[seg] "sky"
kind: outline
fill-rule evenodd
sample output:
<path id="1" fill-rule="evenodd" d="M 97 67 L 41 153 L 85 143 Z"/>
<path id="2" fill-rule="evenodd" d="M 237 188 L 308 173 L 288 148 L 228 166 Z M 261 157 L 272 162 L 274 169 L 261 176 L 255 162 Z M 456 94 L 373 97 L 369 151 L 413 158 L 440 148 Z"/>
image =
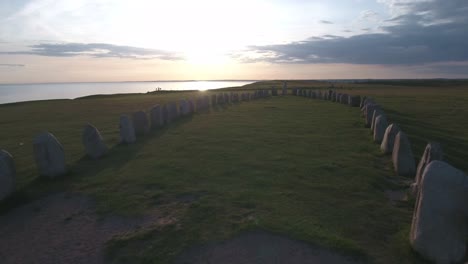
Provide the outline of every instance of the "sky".
<path id="1" fill-rule="evenodd" d="M 237 0 L 233 1 L 209 0 L 0 0 L 0 83 L 81 82 L 175 80 L 210 80 L 321 79 L 468 78 L 468 0 L 281 0 Z"/>

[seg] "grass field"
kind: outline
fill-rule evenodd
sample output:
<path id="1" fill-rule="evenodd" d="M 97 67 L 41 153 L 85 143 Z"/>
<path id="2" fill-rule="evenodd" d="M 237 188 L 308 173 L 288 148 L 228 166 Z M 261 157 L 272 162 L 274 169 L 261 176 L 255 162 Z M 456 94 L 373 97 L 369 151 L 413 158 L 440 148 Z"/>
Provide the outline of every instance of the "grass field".
<path id="1" fill-rule="evenodd" d="M 18 171 L 18 192 L 9 200 L 0 205 L 0 214 L 7 214 L 11 208 L 53 192 L 68 191 L 83 193 L 95 198 L 100 214 L 142 215 L 151 210 L 158 210 L 174 220 L 170 224 L 145 229 L 116 238 L 108 243 L 108 254 L 110 262 L 125 263 L 130 259 L 142 263 L 169 263 L 186 247 L 195 244 L 226 239 L 243 230 L 262 229 L 334 249 L 345 254 L 356 256 L 369 263 L 423 263 L 410 249 L 407 238 L 413 209 L 412 201 L 392 204 L 384 194 L 384 190 L 404 188 L 396 183 L 389 157 L 380 154 L 379 147 L 372 142 L 369 129 L 364 128 L 359 109 L 329 102 L 292 96 L 263 99 L 217 108 L 182 119 L 141 139 L 134 145 L 118 145 L 118 115 L 143 109 L 148 110 L 153 105 L 198 95 L 198 91 L 96 97 L 74 100 L 59 100 L 0 105 L 0 146 L 14 155 Z M 381 104 L 391 120 L 397 122 L 409 136 L 416 156 L 420 157 L 427 141 L 441 141 L 449 162 L 466 172 L 468 152 L 468 123 L 464 122 L 468 109 L 468 88 L 465 83 L 445 87 L 403 86 L 393 83 L 370 84 L 344 84 L 340 89 L 350 93 L 372 96 Z M 38 180 L 32 154 L 32 137 L 44 129 L 51 132 L 63 143 L 71 172 L 60 180 Z M 99 128 L 111 150 L 103 160 L 95 161 L 85 158 L 81 142 L 81 129 L 87 121 Z M 290 82 L 289 87 L 328 87 L 321 82 Z M 280 82 L 267 82 L 248 85 L 239 89 L 267 88 Z"/>

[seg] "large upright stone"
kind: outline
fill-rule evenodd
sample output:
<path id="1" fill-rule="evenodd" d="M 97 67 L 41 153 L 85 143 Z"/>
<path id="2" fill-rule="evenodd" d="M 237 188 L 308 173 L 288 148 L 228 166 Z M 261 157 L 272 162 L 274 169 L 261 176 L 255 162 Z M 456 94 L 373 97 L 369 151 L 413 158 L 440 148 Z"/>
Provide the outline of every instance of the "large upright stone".
<path id="1" fill-rule="evenodd" d="M 365 127 L 366 127 L 370 128 L 372 123 L 373 114 L 375 109 L 380 108 L 380 106 L 371 104 L 367 104 L 369 105 L 366 105 L 364 113 L 365 121 Z"/>
<path id="2" fill-rule="evenodd" d="M 179 113 L 178 111 L 176 102 L 171 102 L 169 103 L 168 104 L 168 121 L 169 123 L 173 122 L 179 117 Z"/>
<path id="3" fill-rule="evenodd" d="M 181 101 L 180 99 L 179 106 L 179 111 L 182 116 L 188 115 L 189 113 L 189 106 L 187 100 L 183 99 Z"/>
<path id="4" fill-rule="evenodd" d="M 443 153 L 442 148 L 440 144 L 436 142 L 429 142 L 426 147 L 422 157 L 418 165 L 415 178 L 415 182 L 412 185 L 412 192 L 415 196 L 417 194 L 421 180 L 424 170 L 428 164 L 434 160 L 443 160 Z"/>
<path id="5" fill-rule="evenodd" d="M 379 115 L 376 119 L 375 121 L 373 137 L 374 142 L 378 143 L 380 145 L 383 140 L 383 136 L 384 138 L 385 131 L 388 125 L 387 119 L 385 115 Z"/>
<path id="6" fill-rule="evenodd" d="M 416 168 L 415 167 L 415 161 L 410 142 L 406 135 L 402 130 L 396 135 L 393 149 L 392 158 L 394 169 L 397 174 L 401 176 L 414 176 Z"/>
<path id="7" fill-rule="evenodd" d="M 14 161 L 12 155 L 6 151 L 2 149 L 0 152 L 0 201 L 1 201 L 9 196 L 14 192 L 16 183 L 16 171 Z"/>
<path id="8" fill-rule="evenodd" d="M 168 105 L 166 104 L 162 106 L 162 111 L 161 111 L 163 123 L 165 125 L 169 123 L 169 112 Z"/>
<path id="9" fill-rule="evenodd" d="M 271 91 L 271 95 L 274 96 L 278 96 L 278 92 L 276 87 L 272 87 Z"/>
<path id="10" fill-rule="evenodd" d="M 359 107 L 360 101 L 361 101 L 361 97 L 358 95 L 350 95 L 348 98 L 348 104 L 352 107 Z"/>
<path id="11" fill-rule="evenodd" d="M 380 108 L 375 108 L 375 109 L 372 115 L 371 128 L 372 133 L 373 133 L 375 125 L 375 123 L 377 116 L 382 115 L 384 115 L 384 113 L 382 109 Z"/>
<path id="12" fill-rule="evenodd" d="M 211 97 L 211 105 L 214 106 L 217 104 L 217 98 L 216 94 L 212 94 Z"/>
<path id="13" fill-rule="evenodd" d="M 121 143 L 123 143 L 130 144 L 135 142 L 136 140 L 135 131 L 132 120 L 131 120 L 129 116 L 125 115 L 121 115 L 123 116 L 120 116 L 120 127 L 119 125 L 120 131 L 120 139 Z"/>
<path id="14" fill-rule="evenodd" d="M 394 145 L 396 135 L 400 132 L 400 129 L 398 125 L 393 123 L 388 126 L 385 131 L 383 139 L 380 147 L 382 152 L 385 154 L 389 154 L 392 153 Z"/>
<path id="15" fill-rule="evenodd" d="M 220 105 L 224 104 L 224 96 L 222 94 L 218 94 L 217 97 L 217 104 L 222 104 Z"/>
<path id="16" fill-rule="evenodd" d="M 467 208 L 467 202 L 468 198 L 467 194 L 468 182 L 467 176 L 461 171 L 442 161 L 434 160 L 424 170 L 421 181 L 420 191 L 417 197 L 415 207 L 410 234 L 410 242 L 414 250 L 418 252 L 423 257 L 435 263 L 442 264 L 461 263 L 465 256 L 467 233 L 468 229 Z"/>
<path id="17" fill-rule="evenodd" d="M 105 155 L 107 153 L 108 149 L 104 142 L 104 141 L 98 129 L 92 125 L 88 123 L 89 124 L 86 124 L 83 130 L 82 138 L 82 142 L 85 148 L 85 151 L 88 156 L 94 159 L 98 159 Z"/>
<path id="18" fill-rule="evenodd" d="M 148 134 L 149 130 L 149 122 L 147 116 L 147 114 L 143 111 L 137 111 L 132 114 L 133 123 L 136 136 L 137 135 L 144 135 Z"/>
<path id="19" fill-rule="evenodd" d="M 40 175 L 45 177 L 54 178 L 62 175 L 67 172 L 65 158 L 65 154 L 62 146 L 52 133 L 44 132 L 35 137 L 33 143 L 33 147 L 34 155 L 37 167 Z"/>
<path id="20" fill-rule="evenodd" d="M 287 81 L 283 82 L 282 91 L 282 95 L 284 95 L 282 96 L 287 95 L 287 82 L 285 82 Z"/>
<path id="21" fill-rule="evenodd" d="M 152 107 L 150 111 L 151 129 L 156 129 L 164 126 L 164 123 L 162 111 L 162 107 L 160 105 L 156 105 Z"/>
<path id="22" fill-rule="evenodd" d="M 194 99 L 190 99 L 186 102 L 188 102 L 189 114 L 191 114 L 195 112 L 195 106 L 193 100 Z"/>

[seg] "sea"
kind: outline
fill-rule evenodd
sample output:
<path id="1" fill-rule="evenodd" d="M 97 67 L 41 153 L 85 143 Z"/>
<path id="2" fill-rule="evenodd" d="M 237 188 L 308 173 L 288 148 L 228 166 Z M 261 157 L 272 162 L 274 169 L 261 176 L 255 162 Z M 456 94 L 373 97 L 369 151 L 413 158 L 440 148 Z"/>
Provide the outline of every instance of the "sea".
<path id="1" fill-rule="evenodd" d="M 256 81 L 152 81 L 150 82 L 109 82 L 87 83 L 52 83 L 30 84 L 0 84 L 0 104 L 29 101 L 57 99 L 74 99 L 79 97 L 100 94 L 144 93 L 157 90 L 168 91 L 195 90 L 207 90 L 228 87 L 233 87 L 242 86 Z"/>

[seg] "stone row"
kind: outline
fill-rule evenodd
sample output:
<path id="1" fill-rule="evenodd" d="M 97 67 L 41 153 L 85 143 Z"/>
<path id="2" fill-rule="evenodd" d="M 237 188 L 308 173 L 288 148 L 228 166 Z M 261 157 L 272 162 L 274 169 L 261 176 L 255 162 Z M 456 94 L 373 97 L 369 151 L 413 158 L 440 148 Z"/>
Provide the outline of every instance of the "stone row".
<path id="1" fill-rule="evenodd" d="M 270 90 L 257 90 L 252 93 L 247 92 L 235 93 L 236 92 L 213 94 L 210 101 L 210 96 L 200 96 L 194 99 L 180 99 L 178 106 L 176 102 L 172 102 L 162 105 L 156 105 L 151 108 L 149 112 L 149 118 L 146 112 L 142 110 L 135 112 L 130 115 L 121 115 L 119 122 L 120 143 L 125 144 L 131 144 L 136 142 L 137 138 L 147 135 L 150 131 L 163 127 L 181 117 L 192 115 L 196 112 L 206 111 L 211 107 L 244 101 L 248 101 L 263 98 L 270 96 Z M 67 169 L 64 148 L 57 138 L 52 133 L 44 132 L 36 136 L 33 141 L 33 152 L 36 165 L 40 176 L 51 178 L 55 178 L 67 173 Z M 14 192 L 16 183 L 16 170 L 13 158 L 11 154 L 5 150 L 0 150 L 0 201 L 8 197 Z M 84 147 L 86 155 L 93 159 L 98 159 L 104 156 L 108 153 L 108 149 L 100 132 L 96 127 L 88 123 L 84 126 L 82 134 L 82 143 Z M 277 94 L 276 89 L 272 88 L 272 94 Z"/>
<path id="2" fill-rule="evenodd" d="M 360 107 L 362 116 L 365 122 L 365 127 L 370 128 L 374 142 L 380 145 L 381 151 L 385 154 L 391 154 L 394 171 L 398 176 L 415 177 L 410 190 L 416 199 L 409 239 L 413 249 L 426 259 L 436 263 L 461 263 L 466 255 L 466 235 L 468 228 L 468 179 L 466 174 L 443 161 L 443 153 L 441 145 L 436 142 L 428 142 L 417 168 L 410 141 L 407 136 L 396 123 L 390 123 L 382 107 L 371 98 L 362 97 L 338 92 L 331 90 L 315 90 L 304 88 L 292 88 L 293 95 L 335 102 Z"/>
<path id="3" fill-rule="evenodd" d="M 364 98 L 361 103 L 362 115 L 365 119 L 366 127 L 370 127 L 373 132 L 375 142 L 380 144 L 380 148 L 383 153 L 392 155 L 392 162 L 397 175 L 409 177 L 414 177 L 414 182 L 411 186 L 410 193 L 416 197 L 410 233 L 410 243 L 413 249 L 426 259 L 435 263 L 461 263 L 465 257 L 466 245 L 466 234 L 468 221 L 468 203 L 468 179 L 466 174 L 443 161 L 443 153 L 441 145 L 436 142 L 429 142 L 426 147 L 417 167 L 409 139 L 396 123 L 388 124 L 386 116 L 381 107 L 370 98 Z"/>

